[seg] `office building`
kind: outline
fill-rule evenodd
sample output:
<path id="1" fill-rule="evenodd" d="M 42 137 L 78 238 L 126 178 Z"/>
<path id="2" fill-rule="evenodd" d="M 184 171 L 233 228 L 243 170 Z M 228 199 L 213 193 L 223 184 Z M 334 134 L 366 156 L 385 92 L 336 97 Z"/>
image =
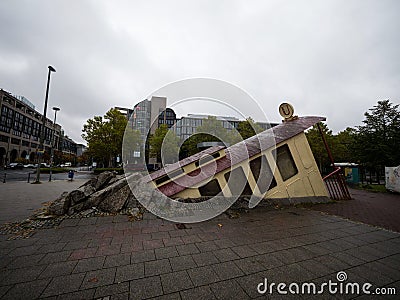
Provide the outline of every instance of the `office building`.
<path id="1" fill-rule="evenodd" d="M 14 96 L 0 88 L 0 166 L 4 166 L 19 159 L 25 159 L 33 162 L 37 162 L 37 154 L 40 142 L 40 137 L 43 119 L 43 115 L 36 110 L 34 105 L 26 98 L 22 96 Z M 45 153 L 50 154 L 51 145 L 54 140 L 55 149 L 58 150 L 68 149 L 68 153 L 75 153 L 76 156 L 76 145 L 74 150 L 74 142 L 70 139 L 64 137 L 62 129 L 59 124 L 55 124 L 47 117 L 45 122 L 44 147 Z"/>

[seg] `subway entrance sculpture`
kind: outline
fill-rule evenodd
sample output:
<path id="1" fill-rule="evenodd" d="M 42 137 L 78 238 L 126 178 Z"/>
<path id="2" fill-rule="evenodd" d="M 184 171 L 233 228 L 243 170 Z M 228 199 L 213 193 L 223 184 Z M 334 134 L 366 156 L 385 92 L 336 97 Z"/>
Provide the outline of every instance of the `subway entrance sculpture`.
<path id="1" fill-rule="evenodd" d="M 326 202 L 328 198 L 328 193 L 315 161 L 304 132 L 305 130 L 326 119 L 322 117 L 311 116 L 307 117 L 293 117 L 293 109 L 289 104 L 280 107 L 281 113 L 286 118 L 282 123 L 245 140 L 228 147 L 218 146 L 209 148 L 178 162 L 165 167 L 140 179 L 140 183 L 129 181 L 129 164 L 125 168 L 128 183 L 136 199 L 152 213 L 162 218 L 181 223 L 188 223 L 204 221 L 218 215 L 226 210 L 240 197 L 248 199 L 248 206 L 252 208 L 262 201 L 269 200 L 279 200 L 289 204 L 294 204 L 302 202 Z"/>

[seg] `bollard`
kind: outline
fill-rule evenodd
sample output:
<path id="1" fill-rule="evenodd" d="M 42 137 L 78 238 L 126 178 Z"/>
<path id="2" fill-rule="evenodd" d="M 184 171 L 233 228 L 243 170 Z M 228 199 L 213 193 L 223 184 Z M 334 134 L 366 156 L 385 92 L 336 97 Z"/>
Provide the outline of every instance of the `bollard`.
<path id="1" fill-rule="evenodd" d="M 28 181 L 27 181 L 29 184 L 30 180 L 30 175 L 32 174 L 28 173 Z"/>
<path id="2" fill-rule="evenodd" d="M 3 183 L 6 183 L 6 173 L 4 173 Z"/>

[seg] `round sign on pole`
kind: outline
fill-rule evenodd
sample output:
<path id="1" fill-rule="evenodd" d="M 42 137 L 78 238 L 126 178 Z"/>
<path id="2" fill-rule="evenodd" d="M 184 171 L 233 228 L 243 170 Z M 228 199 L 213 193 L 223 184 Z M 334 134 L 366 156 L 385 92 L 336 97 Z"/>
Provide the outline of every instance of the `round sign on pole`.
<path id="1" fill-rule="evenodd" d="M 296 118 L 296 116 L 293 116 L 294 112 L 294 109 L 292 105 L 288 103 L 282 103 L 279 107 L 279 111 L 280 115 L 284 118 L 285 121 L 288 121 Z"/>

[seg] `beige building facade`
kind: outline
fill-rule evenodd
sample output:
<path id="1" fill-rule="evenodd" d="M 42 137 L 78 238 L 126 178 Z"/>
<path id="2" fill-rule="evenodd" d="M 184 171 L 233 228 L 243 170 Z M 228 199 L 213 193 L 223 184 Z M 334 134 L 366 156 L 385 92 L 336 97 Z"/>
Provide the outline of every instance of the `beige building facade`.
<path id="1" fill-rule="evenodd" d="M 37 153 L 39 147 L 41 130 L 43 119 L 43 115 L 35 110 L 35 107 L 26 98 L 14 96 L 0 88 L 0 166 L 4 166 L 9 163 L 14 162 L 19 158 L 26 159 L 32 162 L 36 161 Z M 49 153 L 51 148 L 53 138 L 57 149 L 61 149 L 62 131 L 60 124 L 54 124 L 50 119 L 46 118 L 46 122 L 44 144 L 44 150 Z"/>

